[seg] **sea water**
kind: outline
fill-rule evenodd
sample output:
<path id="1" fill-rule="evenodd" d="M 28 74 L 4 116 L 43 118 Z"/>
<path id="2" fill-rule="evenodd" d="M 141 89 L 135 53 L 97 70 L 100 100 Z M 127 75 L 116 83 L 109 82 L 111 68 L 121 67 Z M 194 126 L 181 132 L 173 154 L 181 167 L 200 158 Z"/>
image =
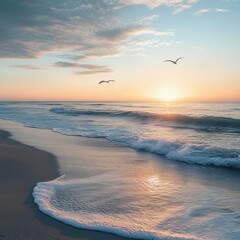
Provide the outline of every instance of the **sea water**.
<path id="1" fill-rule="evenodd" d="M 0 102 L 0 118 L 22 123 L 27 127 L 47 129 L 66 135 L 87 137 L 100 142 L 104 138 L 105 146 L 96 150 L 99 154 L 108 144 L 112 155 L 109 159 L 105 154 L 86 159 L 81 155 L 76 163 L 69 156 L 69 162 L 64 164 L 60 162 L 60 171 L 65 174 L 58 179 L 45 183 L 39 183 L 35 188 L 33 194 L 35 201 L 42 211 L 55 218 L 77 227 L 112 232 L 123 236 L 144 239 L 239 239 L 240 233 L 240 122 L 240 102 L 222 103 L 173 103 L 69 102 Z"/>

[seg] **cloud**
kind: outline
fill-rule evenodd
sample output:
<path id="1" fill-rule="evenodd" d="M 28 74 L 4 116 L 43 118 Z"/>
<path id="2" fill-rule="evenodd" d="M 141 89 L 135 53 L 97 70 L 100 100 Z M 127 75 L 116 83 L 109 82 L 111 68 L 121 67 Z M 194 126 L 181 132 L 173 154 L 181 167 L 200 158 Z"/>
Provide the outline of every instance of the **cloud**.
<path id="1" fill-rule="evenodd" d="M 175 35 L 173 31 L 162 32 L 158 32 L 153 29 L 150 27 L 145 25 L 142 26 L 127 26 L 116 28 L 108 29 L 104 31 L 98 33 L 99 36 L 103 38 L 106 38 L 111 41 L 123 41 L 129 38 L 140 35 L 144 35 L 149 34 L 159 36 L 173 36 Z"/>
<path id="2" fill-rule="evenodd" d="M 201 9 L 197 11 L 194 13 L 197 15 L 202 15 L 211 11 L 210 9 Z"/>
<path id="3" fill-rule="evenodd" d="M 157 16 L 153 16 L 144 22 L 138 21 L 127 23 L 123 22 L 118 13 L 120 10 L 115 9 L 124 4 L 122 0 L 100 0 L 96 1 L 76 0 L 46 0 L 42 1 L 38 0 L 33 1 L 27 0 L 0 0 L 0 22 L 5 24 L 0 25 L 0 59 L 16 59 L 39 58 L 47 54 L 60 53 L 75 60 L 98 58 L 109 56 L 115 56 L 121 53 L 122 47 L 127 45 L 134 37 L 146 34 L 157 34 L 154 30 L 149 27 L 149 22 Z M 130 0 L 125 2 L 130 5 Z M 158 6 L 161 2 L 157 1 Z M 150 4 L 150 0 L 146 4 Z"/>
<path id="4" fill-rule="evenodd" d="M 144 34 L 151 32 L 151 30 L 149 27 L 145 26 L 141 26 L 135 25 L 137 26 L 123 26 L 107 29 L 104 30 L 97 33 L 97 35 L 103 39 L 107 39 L 111 41 L 123 41 L 131 37 L 139 35 Z"/>
<path id="5" fill-rule="evenodd" d="M 39 67 L 32 65 L 16 65 L 12 66 L 12 67 L 20 69 L 31 70 L 36 70 L 41 69 Z"/>
<path id="6" fill-rule="evenodd" d="M 201 9 L 195 12 L 196 15 L 202 15 L 209 12 L 214 11 L 210 9 Z M 215 12 L 220 13 L 226 13 L 230 11 L 227 9 L 217 8 L 216 7 Z"/>
<path id="7" fill-rule="evenodd" d="M 58 62 L 54 63 L 55 68 L 56 67 L 69 68 L 80 68 L 92 70 L 95 69 L 104 69 L 108 68 L 107 66 L 103 65 L 86 64 L 81 64 L 69 62 Z"/>
<path id="8" fill-rule="evenodd" d="M 191 5 L 198 2 L 198 0 L 120 0 L 121 3 L 129 5 L 146 5 L 150 8 L 152 9 L 157 7 L 164 6 L 162 5 L 170 7 L 175 8 L 174 14 L 175 13 L 177 13 L 183 11 L 183 10 L 191 7 Z"/>
<path id="9" fill-rule="evenodd" d="M 75 72 L 75 75 L 88 75 L 102 73 L 106 73 L 113 72 L 109 69 L 104 69 L 106 70 L 103 69 L 101 70 L 97 70 L 85 71 L 81 71 Z"/>
<path id="10" fill-rule="evenodd" d="M 155 19 L 159 18 L 159 15 L 153 14 L 155 15 L 151 15 L 146 17 L 141 18 L 141 20 L 140 21 L 144 23 L 146 23 L 150 22 Z"/>
<path id="11" fill-rule="evenodd" d="M 89 56 L 84 55 L 70 54 L 61 54 L 59 57 L 61 58 L 73 60 L 74 61 L 85 60 L 89 58 Z"/>
<path id="12" fill-rule="evenodd" d="M 70 0 L 66 1 L 62 0 L 55 1 L 51 0 L 40 1 L 18 0 L 0 0 L 0 22 L 5 24 L 0 25 L 0 58 L 21 58 L 38 58 L 47 53 L 62 52 L 72 52 L 78 55 L 83 55 L 85 56 L 92 55 L 93 51 L 98 52 L 98 48 L 107 48 L 106 54 L 110 55 L 118 52 L 119 44 L 112 44 L 108 37 L 102 38 L 96 33 L 100 31 L 104 32 L 113 25 L 119 27 L 120 24 L 113 7 L 103 0 L 93 1 L 89 4 L 84 0 Z"/>
<path id="13" fill-rule="evenodd" d="M 74 68 L 79 67 L 80 64 L 76 63 L 66 62 L 58 62 L 54 63 L 55 68 L 56 67 L 67 68 Z"/>
<path id="14" fill-rule="evenodd" d="M 86 64 L 82 64 L 70 62 L 55 62 L 54 65 L 55 67 L 68 68 L 72 68 L 85 69 L 87 70 L 79 71 L 75 72 L 75 74 L 80 75 L 86 75 L 100 73 L 105 73 L 112 72 L 112 69 L 107 66 L 103 65 Z"/>
<path id="15" fill-rule="evenodd" d="M 173 31 L 159 32 L 154 31 L 153 34 L 157 36 L 175 36 L 175 33 Z"/>
<path id="16" fill-rule="evenodd" d="M 219 13 L 226 13 L 230 11 L 228 9 L 216 8 L 215 11 Z"/>
<path id="17" fill-rule="evenodd" d="M 182 4 L 180 5 L 175 9 L 173 13 L 176 14 L 181 12 L 186 9 L 191 8 L 191 5 L 189 4 Z"/>

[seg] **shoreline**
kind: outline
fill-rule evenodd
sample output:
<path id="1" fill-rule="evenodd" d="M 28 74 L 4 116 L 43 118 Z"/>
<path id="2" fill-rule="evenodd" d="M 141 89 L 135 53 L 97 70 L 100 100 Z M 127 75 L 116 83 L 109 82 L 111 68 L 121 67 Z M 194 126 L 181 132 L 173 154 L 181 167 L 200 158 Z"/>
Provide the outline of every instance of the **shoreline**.
<path id="1" fill-rule="evenodd" d="M 29 233 L 19 239 L 19 234 L 14 234 L 9 238 L 5 238 L 1 231 L 1 226 L 6 233 L 7 224 L 0 226 L 0 239 L 21 240 L 26 239 L 60 239 L 64 240 L 77 239 L 81 240 L 106 239 L 119 240 L 130 239 L 130 237 L 120 236 L 111 228 L 109 232 L 106 228 L 109 224 L 96 223 L 98 216 L 93 215 L 89 218 L 83 214 L 78 215 L 78 222 L 80 226 L 68 225 L 68 218 L 63 211 L 52 215 L 51 202 L 56 200 L 61 204 L 66 199 L 72 204 L 84 202 L 85 197 L 94 200 L 89 206 L 94 209 L 99 202 L 95 197 L 99 191 L 91 191 L 91 184 L 98 184 L 99 179 L 84 183 L 84 179 L 104 172 L 103 183 L 108 185 L 107 191 L 100 191 L 100 194 L 104 193 L 106 201 L 108 200 L 108 193 L 115 192 L 117 186 L 111 182 L 115 176 L 122 174 L 128 178 L 127 184 L 131 184 L 129 189 L 134 192 L 129 196 L 143 196 L 145 200 L 145 193 L 157 192 L 156 198 L 161 202 L 165 193 L 170 194 L 163 208 L 156 209 L 156 213 L 144 216 L 146 220 L 151 222 L 152 216 L 158 219 L 159 226 L 165 226 L 165 222 L 161 220 L 162 212 L 170 217 L 174 216 L 171 210 L 175 205 L 175 199 L 181 202 L 180 209 L 176 207 L 176 212 L 186 219 L 182 212 L 187 212 L 187 222 L 193 222 L 196 218 L 194 214 L 207 206 L 206 216 L 212 216 L 212 208 L 217 215 L 214 221 L 205 221 L 210 227 L 206 233 L 211 233 L 212 239 L 220 239 L 227 238 L 235 240 L 239 231 L 237 227 L 236 216 L 238 219 L 240 187 L 236 184 L 240 179 L 239 171 L 235 169 L 218 168 L 170 161 L 150 153 L 140 152 L 123 145 L 105 140 L 59 134 L 48 129 L 28 128 L 19 123 L 8 120 L 0 120 L 0 129 L 11 133 L 10 139 L 0 140 L 0 157 L 1 155 L 1 143 L 13 139 L 17 144 L 21 144 L 34 149 L 51 155 L 56 164 L 53 170 L 58 173 L 54 179 L 64 175 L 64 180 L 71 180 L 73 176 L 77 176 L 79 182 L 83 188 L 75 195 L 67 188 L 63 192 L 63 201 L 59 198 L 34 198 L 44 200 L 38 204 L 44 211 L 39 211 L 37 206 L 32 202 L 31 214 L 34 215 L 34 221 L 30 221 L 30 229 L 26 228 L 25 232 Z M 183 239 L 196 239 L 204 237 L 210 239 L 200 232 L 194 232 L 186 235 L 185 224 L 182 232 L 176 232 Z M 128 219 L 123 217 L 120 224 L 116 225 L 116 229 L 123 224 L 133 224 L 138 222 L 141 217 L 128 216 Z M 174 223 L 171 228 L 172 233 L 167 233 L 167 237 L 176 239 Z M 166 238 L 165 231 L 157 231 L 159 239 Z M 47 187 L 54 187 L 55 181 L 43 185 L 43 191 Z M 32 199 L 32 187 L 24 196 L 24 203 L 28 195 Z M 222 230 L 221 225 L 229 225 L 229 230 Z M 115 209 L 121 208 L 121 203 L 116 201 Z M 38 171 L 41 175 L 37 182 L 44 182 L 40 177 L 46 173 Z M 131 238 L 140 239 L 139 235 L 134 234 Z M 148 197 L 146 198 L 146 209 L 149 205 Z M 197 230 L 201 230 L 201 225 L 196 224 Z M 90 227 L 100 225 L 102 227 L 98 229 Z M 15 159 L 14 166 L 18 163 L 20 159 Z M 152 236 L 149 230 L 150 235 L 145 236 L 148 240 Z M 224 213 L 231 213 L 223 218 Z M 10 173 L 11 165 L 6 172 Z M 86 228 L 79 223 L 87 224 Z M 23 173 L 29 172 L 24 168 Z M 8 181 L 16 178 L 9 177 Z M 124 205 L 129 201 L 122 201 Z M 0 172 L 1 170 L 1 158 L 0 160 Z M 40 219 L 44 214 L 44 220 Z M 32 158 L 29 163 L 34 162 Z M 127 172 L 125 166 L 129 167 Z M 12 214 L 14 220 L 16 215 Z M 23 225 L 22 220 L 18 221 Z M 109 172 L 114 174 L 104 174 Z M 18 231 L 13 228 L 14 232 Z"/>
<path id="2" fill-rule="evenodd" d="M 87 240 L 103 239 L 110 240 L 122 240 L 127 239 L 114 234 L 91 230 L 79 229 L 61 222 L 41 212 L 38 207 L 34 202 L 32 194 L 33 187 L 39 182 L 43 182 L 52 180 L 60 176 L 58 170 L 58 165 L 55 156 L 48 152 L 21 143 L 10 138 L 11 134 L 6 131 L 0 130 L 0 187 L 1 191 L 0 206 L 0 239 L 7 239 L 12 240 L 16 239 L 21 240 L 34 239 L 38 240 L 43 239 L 53 239 L 68 240 L 72 239 Z"/>

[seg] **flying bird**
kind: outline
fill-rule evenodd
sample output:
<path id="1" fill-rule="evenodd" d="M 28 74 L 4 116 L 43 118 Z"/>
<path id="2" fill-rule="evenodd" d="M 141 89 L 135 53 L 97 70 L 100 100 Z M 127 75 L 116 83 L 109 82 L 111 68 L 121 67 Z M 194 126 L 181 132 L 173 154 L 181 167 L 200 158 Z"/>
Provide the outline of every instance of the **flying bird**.
<path id="1" fill-rule="evenodd" d="M 103 80 L 99 82 L 99 84 L 106 83 L 110 84 L 108 83 L 112 82 L 115 82 L 115 80 Z"/>
<path id="2" fill-rule="evenodd" d="M 183 57 L 181 57 L 175 60 L 176 61 L 170 60 L 166 60 L 163 62 L 170 62 L 174 64 L 178 64 L 176 63 L 181 59 L 183 59 Z"/>

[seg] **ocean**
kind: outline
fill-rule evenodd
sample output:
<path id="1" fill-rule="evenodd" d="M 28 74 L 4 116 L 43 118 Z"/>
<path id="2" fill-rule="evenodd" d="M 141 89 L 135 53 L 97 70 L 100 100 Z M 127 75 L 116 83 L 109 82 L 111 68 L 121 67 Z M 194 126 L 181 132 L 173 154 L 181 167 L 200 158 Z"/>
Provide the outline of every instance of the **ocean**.
<path id="1" fill-rule="evenodd" d="M 84 150 L 76 153 L 81 146 L 75 143 L 75 150 L 66 146 L 69 156 L 74 153 L 75 158 L 67 158 L 63 153 L 65 161 L 59 161 L 61 177 L 46 183 L 40 183 L 34 188 L 33 196 L 41 211 L 59 220 L 76 227 L 111 232 L 122 236 L 140 239 L 187 239 L 238 240 L 240 235 L 240 102 L 196 102 L 192 103 L 160 102 L 151 103 L 147 102 L 0 102 L 0 118 L 22 123 L 24 127 L 42 129 L 77 138 L 86 138 L 98 145 L 97 150 L 93 147 L 87 150 L 98 153 L 88 158 L 83 156 Z M 107 148 L 111 149 L 109 157 Z"/>

